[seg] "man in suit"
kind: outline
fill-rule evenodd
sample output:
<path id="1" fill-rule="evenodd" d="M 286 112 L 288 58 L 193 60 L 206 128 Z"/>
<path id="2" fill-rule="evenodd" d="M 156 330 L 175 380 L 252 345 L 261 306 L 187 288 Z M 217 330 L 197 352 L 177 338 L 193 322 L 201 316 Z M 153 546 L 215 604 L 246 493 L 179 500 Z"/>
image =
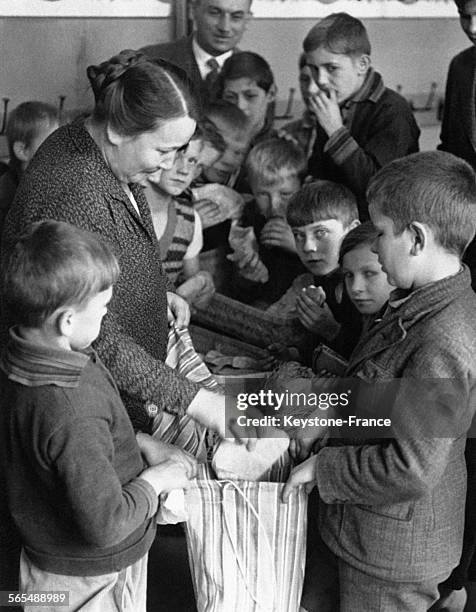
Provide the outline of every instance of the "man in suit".
<path id="1" fill-rule="evenodd" d="M 193 34 L 172 42 L 147 46 L 141 49 L 145 54 L 154 59 L 159 58 L 173 62 L 187 73 L 202 104 L 214 96 L 216 89 L 216 79 L 225 61 L 234 51 L 241 39 L 251 15 L 250 9 L 252 0 L 192 0 L 191 10 L 194 26 Z"/>

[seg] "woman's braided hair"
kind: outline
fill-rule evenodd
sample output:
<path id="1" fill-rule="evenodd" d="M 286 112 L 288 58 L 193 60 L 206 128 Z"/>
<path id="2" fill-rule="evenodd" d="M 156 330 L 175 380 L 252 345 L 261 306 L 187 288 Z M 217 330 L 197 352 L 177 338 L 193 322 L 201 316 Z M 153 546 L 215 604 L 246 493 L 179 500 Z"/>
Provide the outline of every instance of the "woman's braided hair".
<path id="1" fill-rule="evenodd" d="M 107 122 L 117 132 L 123 135 L 132 136 L 155 129 L 159 123 L 172 119 L 187 116 L 196 116 L 196 104 L 191 93 L 190 83 L 185 73 L 173 64 L 162 60 L 151 60 L 141 52 L 130 50 L 125 50 L 101 64 L 87 67 L 87 75 L 91 85 L 95 99 L 93 118 L 99 122 Z"/>

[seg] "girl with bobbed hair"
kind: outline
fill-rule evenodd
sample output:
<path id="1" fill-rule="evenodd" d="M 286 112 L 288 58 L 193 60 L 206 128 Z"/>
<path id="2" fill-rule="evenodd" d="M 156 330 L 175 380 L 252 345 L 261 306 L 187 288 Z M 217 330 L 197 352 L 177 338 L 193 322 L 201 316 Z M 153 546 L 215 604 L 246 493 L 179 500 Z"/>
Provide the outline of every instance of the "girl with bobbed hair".
<path id="1" fill-rule="evenodd" d="M 149 60 L 139 52 L 127 50 L 96 66 L 86 69 L 96 99 L 93 114 L 60 128 L 40 151 L 28 168 L 6 220 L 2 258 L 8 255 L 21 231 L 30 223 L 44 219 L 60 220 L 97 233 L 112 246 L 120 262 L 121 272 L 99 336 L 94 346 L 116 381 L 135 428 L 148 432 L 152 416 L 163 410 L 180 415 L 187 414 L 224 435 L 230 431 L 224 416 L 224 397 L 205 390 L 181 376 L 164 364 L 167 344 L 168 322 L 174 320 L 180 326 L 188 324 L 189 312 L 186 302 L 176 295 L 163 270 L 149 208 L 142 187 L 149 177 L 171 167 L 177 151 L 186 146 L 195 130 L 195 103 L 190 94 L 184 73 L 166 62 Z M 236 428 L 230 435 L 246 435 L 250 431 Z"/>

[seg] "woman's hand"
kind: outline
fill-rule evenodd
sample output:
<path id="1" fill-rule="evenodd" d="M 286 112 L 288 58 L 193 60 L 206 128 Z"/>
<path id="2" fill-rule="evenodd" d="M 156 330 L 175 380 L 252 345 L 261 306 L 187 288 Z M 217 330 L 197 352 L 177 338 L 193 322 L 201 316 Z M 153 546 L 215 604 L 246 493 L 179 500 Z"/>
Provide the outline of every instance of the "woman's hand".
<path id="1" fill-rule="evenodd" d="M 253 450 L 256 445 L 257 438 L 263 437 L 261 429 L 245 417 L 258 418 L 264 416 L 260 411 L 252 406 L 248 406 L 245 412 L 237 408 L 237 398 L 231 395 L 227 396 L 201 388 L 187 409 L 187 414 L 208 428 L 218 433 L 221 438 L 230 438 L 241 444 L 245 444 L 248 450 Z M 267 426 L 266 435 L 271 436 L 271 429 Z"/>
<path id="2" fill-rule="evenodd" d="M 190 320 L 190 309 L 188 303 L 180 296 L 175 293 L 167 291 L 167 303 L 168 307 L 167 312 L 168 320 L 169 324 L 175 323 L 177 327 L 188 327 Z"/>

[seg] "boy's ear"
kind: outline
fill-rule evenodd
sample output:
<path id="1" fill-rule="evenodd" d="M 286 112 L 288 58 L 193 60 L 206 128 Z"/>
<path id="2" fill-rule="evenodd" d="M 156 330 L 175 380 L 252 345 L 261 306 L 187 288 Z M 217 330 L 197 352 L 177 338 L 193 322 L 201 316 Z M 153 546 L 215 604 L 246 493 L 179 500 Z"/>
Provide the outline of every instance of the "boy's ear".
<path id="1" fill-rule="evenodd" d="M 56 319 L 55 323 L 56 331 L 62 336 L 68 338 L 72 335 L 73 325 L 74 312 L 70 309 L 60 310 L 56 315 Z"/>
<path id="2" fill-rule="evenodd" d="M 354 219 L 349 225 L 347 231 L 349 232 L 353 229 L 355 229 L 359 224 L 360 226 L 360 220 L 356 219 Z"/>
<path id="3" fill-rule="evenodd" d="M 17 159 L 22 162 L 28 163 L 29 159 L 28 154 L 27 147 L 25 143 L 21 141 L 15 141 L 13 144 L 13 151 Z"/>
<path id="4" fill-rule="evenodd" d="M 428 232 L 427 227 L 423 224 L 419 222 L 412 222 L 409 226 L 408 230 L 410 231 L 412 238 L 412 243 L 410 251 L 410 254 L 415 256 L 419 255 L 428 244 Z"/>
<path id="5" fill-rule="evenodd" d="M 371 63 L 371 59 L 369 55 L 363 54 L 357 58 L 356 59 L 356 64 L 359 75 L 365 75 L 370 67 Z"/>
<path id="6" fill-rule="evenodd" d="M 268 98 L 268 102 L 271 102 L 275 100 L 277 92 L 277 86 L 273 83 L 267 93 Z"/>

